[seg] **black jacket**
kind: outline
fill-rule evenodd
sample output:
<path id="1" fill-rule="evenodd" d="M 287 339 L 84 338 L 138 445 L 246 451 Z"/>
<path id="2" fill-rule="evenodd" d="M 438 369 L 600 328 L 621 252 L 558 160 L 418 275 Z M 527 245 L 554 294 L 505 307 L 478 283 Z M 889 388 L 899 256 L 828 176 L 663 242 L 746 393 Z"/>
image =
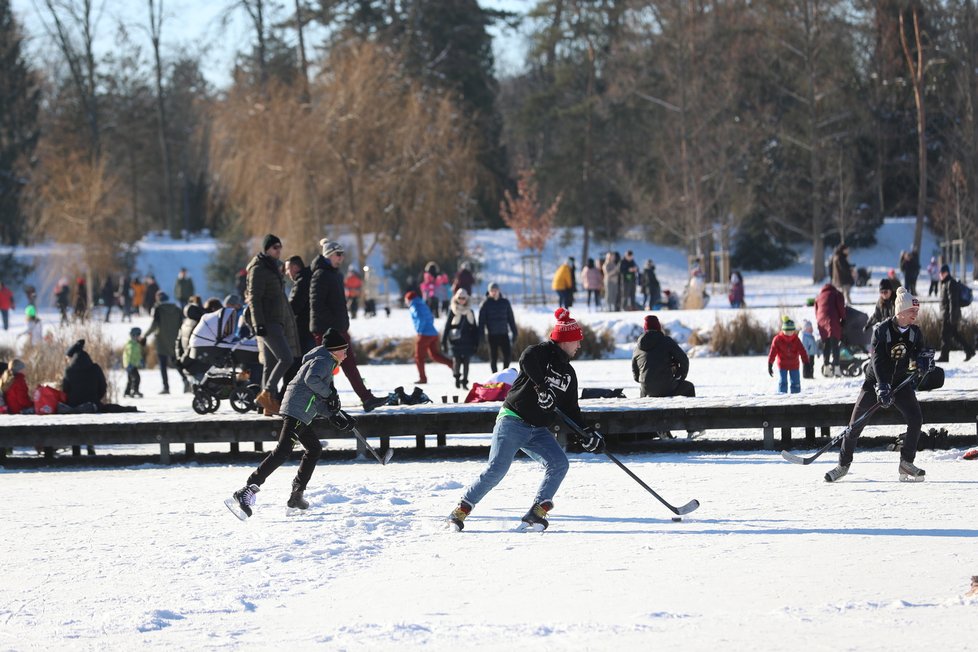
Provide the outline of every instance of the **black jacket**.
<path id="1" fill-rule="evenodd" d="M 471 357 L 477 349 L 481 333 L 477 324 L 466 319 L 462 319 L 457 325 L 453 325 L 455 314 L 451 308 L 447 312 L 447 318 L 443 330 L 442 343 L 450 345 L 453 356 L 461 358 Z"/>
<path id="2" fill-rule="evenodd" d="M 961 317 L 960 296 L 960 291 L 958 287 L 958 281 L 949 274 L 940 283 L 940 302 L 941 308 L 940 312 L 942 321 L 957 325 L 960 321 Z"/>
<path id="3" fill-rule="evenodd" d="M 87 352 L 83 350 L 74 353 L 71 357 L 62 381 L 62 389 L 67 396 L 67 405 L 76 407 L 84 403 L 93 403 L 99 406 L 106 394 L 107 387 L 103 369 L 92 360 Z"/>
<path id="4" fill-rule="evenodd" d="M 310 284 L 310 309 L 309 328 L 311 333 L 325 333 L 329 328 L 333 328 L 342 333 L 348 333 L 350 322 L 346 304 L 345 293 L 342 274 L 324 256 L 318 255 L 313 262 Z"/>
<path id="5" fill-rule="evenodd" d="M 923 336 L 919 326 L 911 325 L 906 332 L 900 333 L 894 317 L 882 322 L 874 331 L 871 344 L 872 348 L 871 363 L 868 367 L 863 389 L 871 392 L 880 379 L 894 387 L 906 378 L 911 361 L 915 364 L 923 344 Z"/>
<path id="6" fill-rule="evenodd" d="M 310 337 L 310 291 L 312 271 L 309 267 L 303 267 L 298 273 L 288 300 L 295 318 L 298 335 L 301 343 Z"/>
<path id="7" fill-rule="evenodd" d="M 887 300 L 880 298 L 877 302 L 873 315 L 869 319 L 864 327 L 864 330 L 870 330 L 876 325 L 881 323 L 885 320 L 895 315 L 895 293 Z"/>
<path id="8" fill-rule="evenodd" d="M 581 427 L 585 426 L 578 402 L 578 386 L 575 372 L 566 353 L 555 342 L 548 341 L 525 348 L 519 362 L 520 371 L 503 405 L 517 414 L 528 424 L 539 427 L 548 427 L 556 420 L 553 412 L 543 410 L 538 403 L 537 387 L 550 389 L 555 394 L 555 405 Z"/>
<path id="9" fill-rule="evenodd" d="M 513 311 L 510 302 L 501 295 L 498 299 L 492 299 L 489 295 L 479 309 L 478 326 L 481 334 L 486 331 L 489 335 L 507 335 L 510 330 L 514 339 L 518 333 Z"/>
<path id="10" fill-rule="evenodd" d="M 642 397 L 667 397 L 674 396 L 680 381 L 685 380 L 689 367 L 688 356 L 672 338 L 659 331 L 647 331 L 639 338 L 632 359 L 633 379 L 640 384 Z"/>

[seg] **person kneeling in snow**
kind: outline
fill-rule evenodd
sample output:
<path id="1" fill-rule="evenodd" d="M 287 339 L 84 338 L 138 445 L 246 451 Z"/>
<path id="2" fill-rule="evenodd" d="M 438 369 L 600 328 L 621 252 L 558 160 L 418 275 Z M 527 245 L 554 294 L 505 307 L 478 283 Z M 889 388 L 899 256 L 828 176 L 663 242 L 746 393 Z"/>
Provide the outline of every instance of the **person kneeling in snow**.
<path id="1" fill-rule="evenodd" d="M 899 465 L 899 480 L 919 482 L 925 480 L 925 471 L 913 465 L 922 423 L 921 410 L 915 394 L 914 383 L 901 384 L 912 373 L 926 373 L 932 360 L 921 354 L 924 335 L 915 323 L 919 310 L 919 301 L 903 287 L 897 289 L 896 315 L 883 321 L 873 332 L 871 362 L 850 420 L 850 430 L 843 439 L 838 466 L 825 474 L 826 482 L 835 482 L 847 474 L 853 459 L 857 440 L 866 423 L 852 426 L 878 402 L 883 409 L 894 405 L 906 420 L 907 428 Z"/>
<path id="2" fill-rule="evenodd" d="M 267 478 L 288 459 L 297 441 L 306 449 L 292 484 L 292 491 L 286 506 L 295 509 L 307 509 L 309 504 L 302 496 L 322 453 L 322 445 L 309 426 L 318 415 L 326 416 L 333 427 L 342 431 L 351 430 L 356 423 L 340 409 L 340 402 L 332 378 L 346 357 L 348 349 L 347 340 L 335 329 L 329 328 L 323 336 L 321 344 L 304 355 L 301 367 L 285 390 L 279 412 L 283 417 L 283 427 L 276 447 L 249 477 L 245 486 L 224 502 L 232 512 L 243 520 L 251 516 L 256 494 Z"/>
<path id="3" fill-rule="evenodd" d="M 498 415 L 493 432 L 488 464 L 477 480 L 466 489 L 459 504 L 447 519 L 458 530 L 462 530 L 464 521 L 475 505 L 505 477 L 516 454 L 521 449 L 544 466 L 545 475 L 530 509 L 522 519 L 521 529 L 530 528 L 541 531 L 548 526 L 547 515 L 553 507 L 553 498 L 569 467 L 567 456 L 548 427 L 552 425 L 557 407 L 589 435 L 581 444 L 588 452 L 599 452 L 604 446 L 603 437 L 592 428 L 586 428 L 578 402 L 578 386 L 576 374 L 570 362 L 579 350 L 583 334 L 579 325 L 565 308 L 559 308 L 555 313 L 557 320 L 548 341 L 528 347 L 520 358 L 520 371 Z"/>
<path id="4" fill-rule="evenodd" d="M 770 348 L 768 362 L 768 370 L 769 376 L 774 377 L 773 364 L 777 358 L 780 374 L 779 393 L 788 393 L 788 378 L 790 374 L 790 393 L 800 393 L 799 358 L 807 366 L 810 362 L 810 358 L 797 334 L 795 323 L 789 317 L 783 316 L 781 332 L 775 335 Z"/>

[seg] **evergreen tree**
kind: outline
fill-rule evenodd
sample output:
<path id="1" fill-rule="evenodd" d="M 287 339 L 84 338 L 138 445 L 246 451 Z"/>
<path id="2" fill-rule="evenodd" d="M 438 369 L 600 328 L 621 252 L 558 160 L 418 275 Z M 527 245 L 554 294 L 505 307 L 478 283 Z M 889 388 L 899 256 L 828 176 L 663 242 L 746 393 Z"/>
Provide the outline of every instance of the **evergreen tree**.
<path id="1" fill-rule="evenodd" d="M 39 136 L 38 119 L 40 92 L 35 82 L 34 74 L 28 66 L 22 51 L 23 40 L 20 29 L 12 13 L 9 0 L 0 0 L 0 242 L 10 245 L 17 244 L 23 237 L 26 223 L 21 205 L 22 192 L 28 181 L 28 174 L 34 163 L 34 151 Z"/>

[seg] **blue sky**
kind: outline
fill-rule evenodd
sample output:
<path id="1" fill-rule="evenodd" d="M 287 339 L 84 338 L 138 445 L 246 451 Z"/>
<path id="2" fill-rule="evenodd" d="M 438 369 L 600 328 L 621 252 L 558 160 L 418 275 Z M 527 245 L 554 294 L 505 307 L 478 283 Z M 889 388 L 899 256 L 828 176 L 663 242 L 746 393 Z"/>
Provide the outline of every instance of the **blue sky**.
<path id="1" fill-rule="evenodd" d="M 202 53 L 205 75 L 212 84 L 219 87 L 227 84 L 234 55 L 248 37 L 249 27 L 243 9 L 233 12 L 227 28 L 221 28 L 221 16 L 230 2 L 196 2 L 189 0 L 159 0 L 164 12 L 163 35 L 164 57 L 172 56 L 181 50 Z M 146 26 L 148 22 L 148 3 L 135 0 L 95 0 L 93 4 L 103 7 L 97 23 L 98 47 L 102 53 L 109 52 L 114 46 L 118 23 L 128 25 L 131 39 L 143 46 L 145 58 L 150 59 L 150 44 Z M 16 19 L 24 26 L 30 41 L 29 51 L 34 55 L 41 56 L 49 40 L 41 19 L 47 12 L 40 0 L 11 0 Z M 494 30 L 493 34 L 498 73 L 516 73 L 521 67 L 522 37 L 511 30 Z M 534 3 L 529 0 L 479 0 L 484 7 L 525 12 Z"/>

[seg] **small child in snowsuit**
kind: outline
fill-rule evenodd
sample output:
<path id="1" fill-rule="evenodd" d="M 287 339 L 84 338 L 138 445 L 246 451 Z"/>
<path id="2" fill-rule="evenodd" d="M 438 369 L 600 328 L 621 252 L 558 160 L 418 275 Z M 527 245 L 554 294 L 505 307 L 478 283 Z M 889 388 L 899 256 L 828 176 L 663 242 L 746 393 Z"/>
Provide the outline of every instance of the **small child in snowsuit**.
<path id="1" fill-rule="evenodd" d="M 320 416 L 326 417 L 333 428 L 340 431 L 349 431 L 355 427 L 355 421 L 341 410 L 340 400 L 332 379 L 348 353 L 348 342 L 339 331 L 331 328 L 324 333 L 321 346 L 315 347 L 303 356 L 301 367 L 286 388 L 279 411 L 283 418 L 282 430 L 276 447 L 249 477 L 245 486 L 235 492 L 224 504 L 242 521 L 251 516 L 256 494 L 269 476 L 290 457 L 296 442 L 300 443 L 305 450 L 298 469 L 287 504 L 288 508 L 303 510 L 310 507 L 303 494 L 322 453 L 322 445 L 311 426 L 314 419 Z"/>
<path id="2" fill-rule="evenodd" d="M 786 315 L 782 319 L 782 327 L 780 332 L 773 338 L 768 359 L 768 371 L 770 376 L 774 377 L 773 364 L 777 358 L 780 374 L 779 393 L 788 393 L 788 379 L 790 374 L 790 382 L 791 393 L 800 393 L 799 358 L 806 364 L 810 363 L 811 359 L 808 355 L 801 341 L 798 337 L 794 322 Z"/>
<path id="3" fill-rule="evenodd" d="M 803 378 L 810 379 L 814 379 L 814 360 L 817 356 L 818 348 L 813 332 L 813 324 L 808 320 L 803 320 L 803 332 L 800 337 L 802 344 L 809 357 L 809 362 L 803 364 Z"/>
<path id="4" fill-rule="evenodd" d="M 141 380 L 139 369 L 143 364 L 144 359 L 142 346 L 139 340 L 142 333 L 140 327 L 134 327 L 130 329 L 130 338 L 123 347 L 122 356 L 122 363 L 127 373 L 127 383 L 124 396 L 138 398 L 142 398 L 143 394 L 139 390 Z"/>

